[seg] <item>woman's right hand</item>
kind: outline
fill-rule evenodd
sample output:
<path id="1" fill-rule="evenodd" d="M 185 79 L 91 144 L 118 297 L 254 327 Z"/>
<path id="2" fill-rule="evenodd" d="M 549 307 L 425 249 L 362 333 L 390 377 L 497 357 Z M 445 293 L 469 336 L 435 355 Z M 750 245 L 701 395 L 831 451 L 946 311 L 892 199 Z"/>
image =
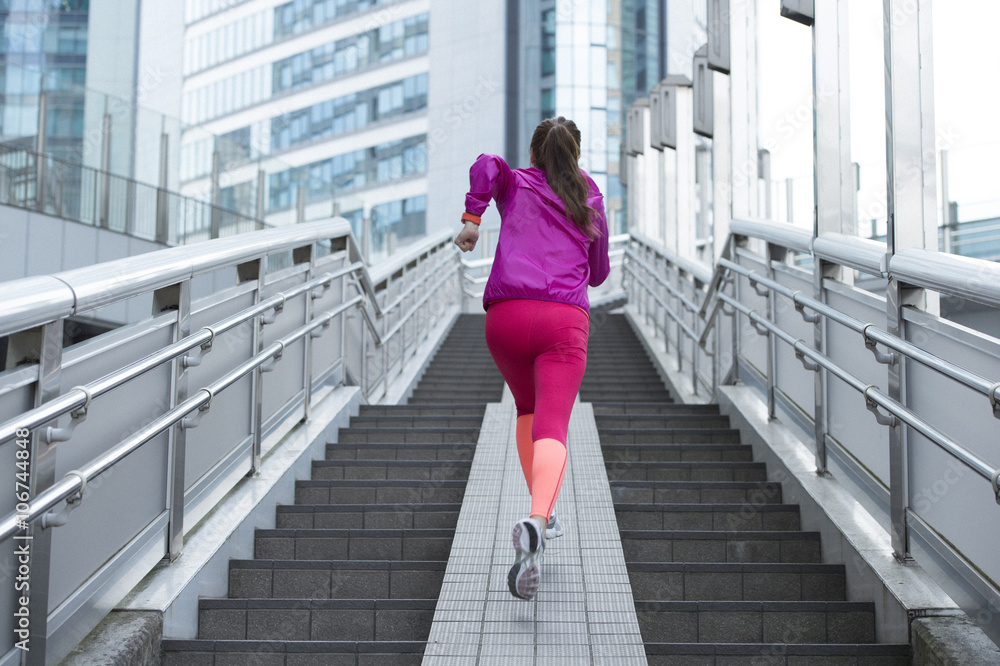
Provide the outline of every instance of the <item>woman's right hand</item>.
<path id="1" fill-rule="evenodd" d="M 465 222 L 464 226 L 462 230 L 455 239 L 454 243 L 464 252 L 472 251 L 476 246 L 479 236 L 479 226 L 471 222 Z"/>

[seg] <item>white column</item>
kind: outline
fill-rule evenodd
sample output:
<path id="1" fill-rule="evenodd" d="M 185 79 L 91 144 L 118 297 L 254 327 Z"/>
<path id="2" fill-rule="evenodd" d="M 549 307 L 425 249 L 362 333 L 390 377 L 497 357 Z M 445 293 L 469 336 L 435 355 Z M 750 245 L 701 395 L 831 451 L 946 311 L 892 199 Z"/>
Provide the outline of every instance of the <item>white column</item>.
<path id="1" fill-rule="evenodd" d="M 679 256 L 691 260 L 696 260 L 695 243 L 696 234 L 695 159 L 695 138 L 691 131 L 693 110 L 692 89 L 689 81 L 673 85 L 676 105 L 677 132 L 675 153 L 676 171 L 674 207 L 677 222 L 674 248 Z"/>
<path id="2" fill-rule="evenodd" d="M 729 5 L 731 68 L 729 79 L 731 138 L 732 217 L 738 218 L 757 217 L 757 175 L 758 165 L 756 79 L 756 28 L 755 3 L 750 0 L 730 0 Z M 716 236 L 717 247 L 724 239 Z M 716 108 L 720 107 L 720 99 L 716 97 Z M 716 137 L 720 126 L 716 124 Z"/>
<path id="3" fill-rule="evenodd" d="M 857 232 L 857 224 L 854 218 L 854 169 L 851 161 L 848 6 L 847 0 L 828 0 L 815 4 L 815 17 L 812 29 L 813 43 L 814 148 L 814 235 L 831 232 L 854 236 Z"/>

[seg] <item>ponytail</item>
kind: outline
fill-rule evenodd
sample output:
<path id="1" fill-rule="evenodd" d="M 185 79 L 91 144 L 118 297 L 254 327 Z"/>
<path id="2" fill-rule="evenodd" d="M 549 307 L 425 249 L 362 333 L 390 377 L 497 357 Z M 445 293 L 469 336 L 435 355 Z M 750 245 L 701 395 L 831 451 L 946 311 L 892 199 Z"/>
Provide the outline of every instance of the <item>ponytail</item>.
<path id="1" fill-rule="evenodd" d="M 565 206 L 569 217 L 577 227 L 592 239 L 598 235 L 593 223 L 592 214 L 596 211 L 587 204 L 589 192 L 589 183 L 580 170 L 578 163 L 580 154 L 581 136 L 575 123 L 561 116 L 542 121 L 534 132 L 531 143 L 531 147 L 536 167 L 544 171 L 549 185 Z"/>

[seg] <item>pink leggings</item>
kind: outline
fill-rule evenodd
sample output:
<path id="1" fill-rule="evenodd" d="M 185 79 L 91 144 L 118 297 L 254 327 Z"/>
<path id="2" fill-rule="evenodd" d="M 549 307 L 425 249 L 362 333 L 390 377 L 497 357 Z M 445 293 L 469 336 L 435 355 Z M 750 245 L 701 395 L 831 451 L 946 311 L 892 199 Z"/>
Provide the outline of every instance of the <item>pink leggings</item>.
<path id="1" fill-rule="evenodd" d="M 560 487 L 565 466 L 565 449 L 570 414 L 584 374 L 590 320 L 584 310 L 568 304 L 534 300 L 513 299 L 495 302 L 490 305 L 486 317 L 486 341 L 492 356 L 514 396 L 518 418 L 518 447 L 522 468 L 532 496 L 532 515 L 543 515 L 548 518 Z M 554 439 L 561 447 L 551 446 Z M 529 422 L 530 430 L 524 428 Z"/>

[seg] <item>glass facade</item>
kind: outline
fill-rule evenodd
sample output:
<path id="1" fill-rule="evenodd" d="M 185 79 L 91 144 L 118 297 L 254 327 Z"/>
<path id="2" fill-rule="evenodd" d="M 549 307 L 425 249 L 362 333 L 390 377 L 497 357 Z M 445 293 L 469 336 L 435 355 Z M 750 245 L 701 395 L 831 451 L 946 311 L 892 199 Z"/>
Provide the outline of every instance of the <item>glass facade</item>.
<path id="1" fill-rule="evenodd" d="M 368 67 L 385 63 L 426 52 L 428 48 L 428 14 L 421 15 L 397 21 L 287 57 L 270 65 L 261 65 L 209 85 L 185 93 L 183 103 L 183 119 L 190 124 L 196 124 L 258 104 L 275 95 L 328 81 L 336 77 Z"/>
<path id="2" fill-rule="evenodd" d="M 185 21 L 189 24 L 220 12 L 237 6 L 246 2 L 248 0 L 185 0 Z"/>
<path id="3" fill-rule="evenodd" d="M 306 142 L 343 135 L 371 124 L 410 112 L 427 109 L 427 74 L 421 74 L 383 86 L 328 100 L 303 109 L 284 114 L 271 120 L 271 151 L 284 150 Z"/>
<path id="4" fill-rule="evenodd" d="M 296 36 L 369 9 L 387 1 L 369 0 L 295 0 L 275 7 L 256 12 L 187 41 L 184 48 L 183 63 L 183 74 L 187 76 L 265 47 L 277 41 Z"/>
<path id="5" fill-rule="evenodd" d="M 387 183 L 405 177 L 425 173 L 427 168 L 427 135 L 420 135 L 401 140 L 385 143 L 335 156 L 300 167 L 289 169 L 271 175 L 269 181 L 269 210 L 287 209 L 295 205 L 299 184 L 306 187 L 307 202 L 327 200 L 334 196 L 371 185 Z"/>
<path id="6" fill-rule="evenodd" d="M 2 0 L 0 4 L 0 138 L 6 141 L 34 142 L 39 129 L 38 98 L 44 92 L 46 105 L 45 130 L 47 151 L 61 157 L 80 156 L 84 131 L 84 94 L 78 87 L 86 81 L 88 38 L 89 0 L 62 0 L 58 2 L 44 2 L 40 0 Z"/>

